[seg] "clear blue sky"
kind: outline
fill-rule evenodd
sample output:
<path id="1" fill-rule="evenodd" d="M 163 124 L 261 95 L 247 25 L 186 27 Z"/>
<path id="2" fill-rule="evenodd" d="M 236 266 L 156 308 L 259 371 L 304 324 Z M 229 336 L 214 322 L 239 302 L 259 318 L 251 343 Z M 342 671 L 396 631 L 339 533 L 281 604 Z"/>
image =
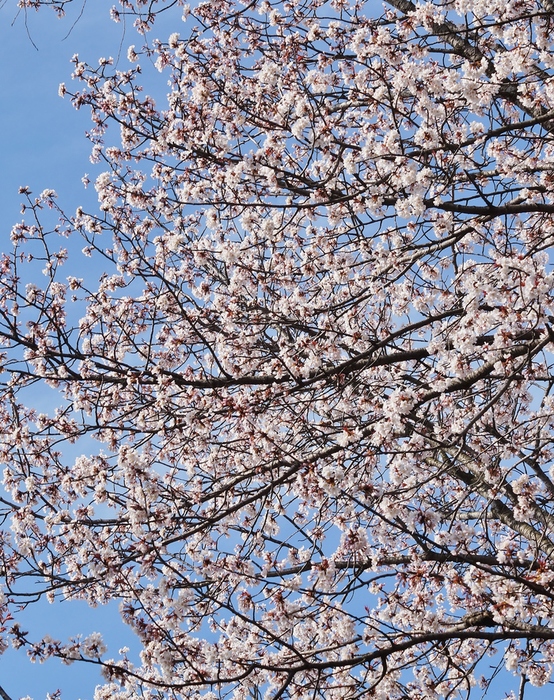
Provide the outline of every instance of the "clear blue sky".
<path id="1" fill-rule="evenodd" d="M 57 95 L 59 82 L 69 83 L 71 70 L 70 58 L 75 53 L 93 64 L 99 56 L 121 56 L 120 60 L 125 64 L 127 45 L 138 42 L 131 29 L 114 24 L 106 18 L 114 0 L 91 0 L 83 6 L 79 0 L 69 6 L 69 16 L 60 22 L 47 7 L 39 13 L 29 12 L 26 27 L 24 14 L 17 16 L 16 0 L 0 0 L 0 93 L 2 97 L 0 116 L 1 185 L 0 190 L 0 250 L 8 250 L 10 227 L 20 219 L 20 198 L 17 193 L 19 185 L 28 185 L 36 194 L 48 187 L 58 191 L 63 208 L 70 211 L 94 195 L 92 187 L 86 194 L 80 181 L 85 172 L 94 175 L 94 168 L 88 161 L 89 145 L 83 135 L 90 122 L 87 111 L 75 112 L 68 99 L 61 100 Z M 41 665 L 31 665 L 24 653 L 11 650 L 0 657 L 0 685 L 15 699 L 28 695 L 41 700 L 49 693 L 61 687 L 64 700 L 92 700 L 94 686 L 101 680 L 95 668 L 80 663 L 67 667 L 53 661 Z M 119 648 L 131 641 L 118 619 L 117 606 L 91 610 L 81 603 L 33 606 L 24 614 L 28 629 L 36 636 L 47 633 L 62 639 L 98 630 L 104 632 L 112 654 L 116 656 Z M 546 700 L 553 691 L 548 687 L 539 690 L 530 688 L 525 692 L 527 700 Z M 517 688 L 517 681 L 507 674 L 501 674 L 505 681 L 498 697 L 506 690 Z M 160 37 L 179 29 L 167 27 L 160 31 Z"/>
<path id="2" fill-rule="evenodd" d="M 37 193 L 47 187 L 63 191 L 65 200 L 73 202 L 82 198 L 81 176 L 90 168 L 88 161 L 89 146 L 83 134 L 88 125 L 87 111 L 76 112 L 67 99 L 61 100 L 57 94 L 59 82 L 69 82 L 71 70 L 70 58 L 75 52 L 95 63 L 97 56 L 116 53 L 122 38 L 122 27 L 105 20 L 110 3 L 103 0 L 94 0 L 94 8 L 86 6 L 82 16 L 65 40 L 74 18 L 68 16 L 62 21 L 56 19 L 53 11 L 45 8 L 38 13 L 29 11 L 26 29 L 23 12 L 16 18 L 16 0 L 6 0 L 0 10 L 0 82 L 3 106 L 0 112 L 0 151 L 2 159 L 0 201 L 3 241 L 11 225 L 20 218 L 17 191 L 18 185 L 27 184 Z M 78 11 L 80 3 L 68 7 Z"/>

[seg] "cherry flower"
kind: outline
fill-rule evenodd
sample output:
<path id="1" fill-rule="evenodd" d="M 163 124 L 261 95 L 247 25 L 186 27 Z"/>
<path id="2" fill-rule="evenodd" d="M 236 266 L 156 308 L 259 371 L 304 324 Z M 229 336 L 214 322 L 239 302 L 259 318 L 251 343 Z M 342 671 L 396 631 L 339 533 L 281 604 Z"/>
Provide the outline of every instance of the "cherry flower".
<path id="1" fill-rule="evenodd" d="M 32 639 L 12 620 L 4 640 L 42 660 L 52 657 L 99 664 L 106 681 L 95 698 L 354 697 L 365 695 L 395 699 L 466 695 L 478 685 L 486 654 L 497 652 L 507 670 L 520 677 L 520 688 L 548 683 L 554 658 L 551 585 L 554 574 L 552 348 L 553 300 L 552 55 L 551 3 L 459 2 L 357 2 L 221 3 L 124 0 L 111 16 L 138 31 L 125 60 L 73 58 L 73 82 L 62 84 L 60 94 L 91 113 L 91 155 L 98 208 L 67 215 L 55 191 L 21 189 L 25 220 L 11 231 L 12 250 L 1 257 L 0 322 L 2 361 L 0 455 L 5 466 L 1 540 L 4 585 L 0 611 L 4 625 L 33 596 L 86 600 L 92 606 L 115 599 L 143 651 L 133 663 L 125 652 L 110 660 L 100 633 L 76 640 Z M 48 385 L 53 406 L 35 408 L 33 390 Z M 172 31 L 153 39 L 161 17 L 171 18 Z M 66 3 L 38 0 L 23 7 L 49 5 L 60 11 Z M 83 266 L 78 249 L 95 263 Z"/>

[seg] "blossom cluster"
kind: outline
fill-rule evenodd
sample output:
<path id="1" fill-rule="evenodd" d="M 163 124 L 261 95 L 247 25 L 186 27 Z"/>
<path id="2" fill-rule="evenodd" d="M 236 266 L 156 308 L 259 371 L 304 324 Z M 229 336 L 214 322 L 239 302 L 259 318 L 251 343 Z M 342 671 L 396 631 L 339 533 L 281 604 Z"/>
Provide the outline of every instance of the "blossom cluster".
<path id="1" fill-rule="evenodd" d="M 133 15 L 139 35 L 123 60 L 89 63 L 73 56 L 73 83 L 61 86 L 60 95 L 91 114 L 91 158 L 105 169 L 94 180 L 99 209 L 67 214 L 52 189 L 36 197 L 24 187 L 25 220 L 12 229 L 13 250 L 0 259 L 1 426 L 0 458 L 5 467 L 0 542 L 5 589 L 0 614 L 8 621 L 38 582 L 47 599 L 83 599 L 93 606 L 117 599 L 123 619 L 141 641 L 141 658 L 109 658 L 100 634 L 72 641 L 32 640 L 15 625 L 4 625 L 5 639 L 41 661 L 52 656 L 100 664 L 106 680 L 95 699 L 112 698 L 351 698 L 364 696 L 392 700 L 463 696 L 479 683 L 479 660 L 500 650 L 506 669 L 539 686 L 548 682 L 554 657 L 554 430 L 553 369 L 554 279 L 551 248 L 554 237 L 554 10 L 549 0 L 425 2 L 387 0 L 383 10 L 360 0 L 182 2 L 127 0 L 111 16 Z M 162 10 L 175 13 L 175 30 L 164 39 L 151 38 Z M 51 390 L 53 409 L 39 412 L 33 392 L 37 385 Z M 82 264 L 79 251 L 102 266 L 101 279 L 94 279 L 94 265 Z"/>

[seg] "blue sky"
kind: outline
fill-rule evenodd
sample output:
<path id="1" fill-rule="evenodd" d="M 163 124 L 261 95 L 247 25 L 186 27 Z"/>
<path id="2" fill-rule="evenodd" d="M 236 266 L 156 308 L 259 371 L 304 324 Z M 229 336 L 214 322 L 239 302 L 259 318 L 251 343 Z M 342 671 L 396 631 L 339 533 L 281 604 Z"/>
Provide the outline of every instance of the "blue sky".
<path id="1" fill-rule="evenodd" d="M 95 0 L 94 11 L 87 7 L 67 37 L 73 19 L 69 16 L 62 21 L 57 20 L 53 12 L 46 8 L 39 13 L 29 12 L 26 29 L 23 12 L 17 16 L 16 3 L 9 0 L 0 8 L 0 82 L 2 93 L 2 108 L 0 112 L 0 134 L 2 161 L 2 185 L 0 195 L 3 242 L 12 223 L 20 218 L 17 186 L 25 184 L 38 193 L 47 187 L 63 191 L 65 200 L 76 201 L 81 198 L 83 189 L 80 179 L 85 171 L 90 170 L 88 160 L 89 146 L 83 134 L 88 125 L 88 116 L 85 111 L 78 113 L 72 107 L 69 101 L 60 99 L 57 94 L 59 82 L 70 82 L 71 65 L 70 58 L 75 52 L 92 61 L 99 55 L 111 54 L 118 49 L 122 36 L 122 27 L 105 20 L 109 4 L 103 0 Z M 70 5 L 70 9 L 77 10 L 78 5 Z"/>

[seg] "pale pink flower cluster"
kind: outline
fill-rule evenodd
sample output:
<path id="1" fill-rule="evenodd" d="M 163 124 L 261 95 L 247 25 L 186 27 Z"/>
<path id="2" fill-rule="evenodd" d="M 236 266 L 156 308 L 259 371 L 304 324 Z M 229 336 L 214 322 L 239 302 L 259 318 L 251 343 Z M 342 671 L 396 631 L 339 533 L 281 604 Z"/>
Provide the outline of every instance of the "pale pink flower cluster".
<path id="1" fill-rule="evenodd" d="M 111 12 L 116 22 L 131 16 L 139 36 L 118 61 L 106 57 L 91 65 L 73 56 L 73 82 L 60 85 L 60 95 L 91 112 L 91 161 L 103 165 L 92 178 L 99 208 L 66 216 L 53 189 L 36 196 L 22 187 L 24 220 L 12 227 L 12 250 L 0 258 L 1 425 L 0 458 L 4 466 L 0 572 L 6 584 L 0 602 L 1 644 L 24 648 L 39 662 L 51 657 L 100 664 L 106 681 L 94 698 L 336 698 L 373 697 L 391 700 L 452 697 L 477 685 L 488 653 L 501 652 L 506 669 L 538 687 L 548 683 L 554 658 L 554 403 L 553 399 L 554 71 L 550 0 L 506 3 L 494 0 L 413 3 L 389 0 L 383 9 L 356 0 L 192 3 L 126 0 Z M 110 660 L 101 634 L 65 641 L 32 639 L 17 625 L 17 607 L 37 591 L 48 598 L 83 599 L 93 606 L 115 599 L 142 649 L 135 660 L 125 650 Z M 172 31 L 159 39 L 144 38 L 160 17 L 175 17 Z M 65 3 L 36 0 L 23 7 Z"/>

